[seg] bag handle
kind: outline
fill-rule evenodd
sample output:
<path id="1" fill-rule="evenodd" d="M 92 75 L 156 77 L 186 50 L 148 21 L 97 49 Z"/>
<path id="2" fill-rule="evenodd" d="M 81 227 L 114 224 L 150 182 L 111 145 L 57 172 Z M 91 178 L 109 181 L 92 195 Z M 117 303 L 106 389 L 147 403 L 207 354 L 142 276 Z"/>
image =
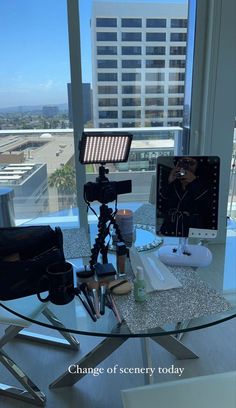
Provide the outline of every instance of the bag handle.
<path id="1" fill-rule="evenodd" d="M 45 298 L 42 298 L 40 292 L 40 285 L 41 281 L 46 279 L 49 280 L 48 276 L 46 274 L 44 275 L 39 279 L 38 286 L 37 296 L 38 298 L 41 302 L 48 302 L 50 299 L 50 294 L 47 294 L 49 295 Z"/>

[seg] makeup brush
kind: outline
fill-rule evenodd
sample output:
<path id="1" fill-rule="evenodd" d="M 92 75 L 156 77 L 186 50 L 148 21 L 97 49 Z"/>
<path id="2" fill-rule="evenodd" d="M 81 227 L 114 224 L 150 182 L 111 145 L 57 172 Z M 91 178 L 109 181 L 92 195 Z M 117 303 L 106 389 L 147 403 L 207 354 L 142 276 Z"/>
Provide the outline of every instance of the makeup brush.
<path id="1" fill-rule="evenodd" d="M 105 314 L 105 302 L 106 290 L 106 286 L 105 284 L 101 284 L 100 287 L 100 314 L 103 315 Z"/>
<path id="2" fill-rule="evenodd" d="M 94 307 L 96 314 L 96 315 L 98 319 L 101 315 L 100 316 L 99 299 L 98 294 L 99 284 L 98 282 L 93 280 L 93 281 L 88 282 L 88 287 L 92 295 L 94 306 Z"/>
<path id="3" fill-rule="evenodd" d="M 122 323 L 122 319 L 121 318 L 118 310 L 114 299 L 112 295 L 110 290 L 108 288 L 106 294 L 106 295 L 110 306 L 119 323 L 121 324 Z"/>
<path id="4" fill-rule="evenodd" d="M 94 307 L 94 305 L 90 297 L 89 293 L 89 289 L 87 283 L 83 282 L 85 283 L 80 284 L 79 288 L 83 293 L 90 307 L 93 314 L 96 315 L 96 311 Z"/>
<path id="5" fill-rule="evenodd" d="M 83 298 L 82 298 L 80 289 L 76 288 L 75 289 L 75 295 L 78 296 L 78 297 L 86 310 L 94 322 L 98 321 L 97 320 L 96 316 L 93 314 L 89 306 L 86 301 L 85 302 Z"/>

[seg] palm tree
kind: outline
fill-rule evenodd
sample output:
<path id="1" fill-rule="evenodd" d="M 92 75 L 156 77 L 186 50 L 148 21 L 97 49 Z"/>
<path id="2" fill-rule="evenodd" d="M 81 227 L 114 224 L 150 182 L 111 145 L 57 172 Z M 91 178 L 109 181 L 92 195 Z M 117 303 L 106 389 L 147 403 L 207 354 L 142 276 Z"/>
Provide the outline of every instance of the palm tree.
<path id="1" fill-rule="evenodd" d="M 49 178 L 48 183 L 50 187 L 56 187 L 58 192 L 58 199 L 59 209 L 63 209 L 68 208 L 75 204 L 76 188 L 76 183 L 75 172 L 74 168 L 70 165 L 67 164 L 62 167 L 57 169 L 51 174 Z"/>

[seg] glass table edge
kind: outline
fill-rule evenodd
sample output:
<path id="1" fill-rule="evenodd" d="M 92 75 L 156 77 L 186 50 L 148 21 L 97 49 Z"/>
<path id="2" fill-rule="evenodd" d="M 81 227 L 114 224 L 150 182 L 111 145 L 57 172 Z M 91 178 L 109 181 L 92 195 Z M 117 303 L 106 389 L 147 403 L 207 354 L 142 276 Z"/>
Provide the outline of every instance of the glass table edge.
<path id="1" fill-rule="evenodd" d="M 58 330 L 69 333 L 99 337 L 112 338 L 119 337 L 132 338 L 151 337 L 149 338 L 170 335 L 174 335 L 199 330 L 220 324 L 236 317 L 236 307 L 227 311 L 218 313 L 219 317 L 220 318 L 212 320 L 215 315 L 212 315 L 211 321 L 203 323 L 196 324 L 196 325 L 178 329 L 166 330 L 163 327 L 159 328 L 163 331 L 155 331 L 155 329 L 148 329 L 147 331 L 138 333 L 126 332 L 122 333 L 114 332 L 105 332 L 86 331 L 73 328 L 69 328 L 50 324 L 42 322 L 38 320 L 27 317 L 9 308 L 5 305 L 0 302 L 0 306 L 6 310 L 14 315 L 32 323 L 40 326 L 55 330 Z M 206 319 L 207 315 L 191 319 L 192 320 L 202 319 Z M 173 325 L 180 322 L 169 323 L 167 325 Z M 184 322 L 190 322 L 185 320 L 181 322 L 184 326 Z M 120 326 L 117 324 L 117 328 Z M 123 324 L 123 328 L 125 327 Z"/>

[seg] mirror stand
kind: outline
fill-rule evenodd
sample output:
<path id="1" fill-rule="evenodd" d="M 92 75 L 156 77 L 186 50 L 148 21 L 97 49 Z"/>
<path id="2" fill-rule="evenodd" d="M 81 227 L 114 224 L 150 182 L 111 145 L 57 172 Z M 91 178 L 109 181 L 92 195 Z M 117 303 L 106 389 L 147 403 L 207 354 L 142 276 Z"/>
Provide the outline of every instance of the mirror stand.
<path id="1" fill-rule="evenodd" d="M 163 245 L 158 251 L 160 260 L 165 264 L 170 265 L 180 266 L 203 267 L 207 267 L 212 261 L 212 254 L 210 250 L 206 247 L 202 245 L 196 245 L 188 244 L 188 238 L 179 238 L 179 242 L 178 245 Z"/>

